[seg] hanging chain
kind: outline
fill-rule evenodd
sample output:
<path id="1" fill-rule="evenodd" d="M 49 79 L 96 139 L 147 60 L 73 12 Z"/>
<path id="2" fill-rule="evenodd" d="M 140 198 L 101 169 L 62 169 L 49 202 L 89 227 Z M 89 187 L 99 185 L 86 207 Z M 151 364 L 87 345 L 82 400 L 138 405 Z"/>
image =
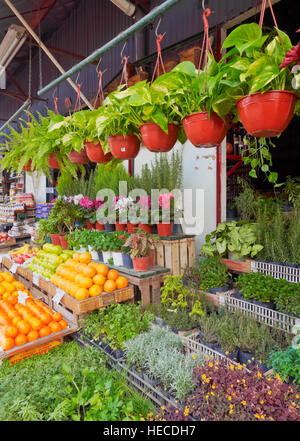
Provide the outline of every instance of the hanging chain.
<path id="1" fill-rule="evenodd" d="M 32 38 L 30 34 L 29 43 L 29 61 L 28 78 L 28 98 L 31 99 L 32 89 Z"/>
<path id="2" fill-rule="evenodd" d="M 42 89 L 43 87 L 42 82 L 43 84 L 42 71 L 42 50 L 40 44 L 39 45 L 39 88 Z M 40 2 L 37 3 L 39 3 L 38 10 L 38 18 L 39 16 L 38 24 L 38 28 L 39 44 L 41 41 L 41 26 L 40 7 Z"/>

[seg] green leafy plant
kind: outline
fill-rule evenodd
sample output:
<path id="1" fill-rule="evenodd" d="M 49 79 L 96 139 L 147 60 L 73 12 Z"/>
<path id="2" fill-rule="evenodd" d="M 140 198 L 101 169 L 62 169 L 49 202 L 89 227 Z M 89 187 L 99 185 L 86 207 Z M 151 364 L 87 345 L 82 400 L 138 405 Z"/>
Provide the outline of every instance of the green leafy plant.
<path id="1" fill-rule="evenodd" d="M 288 382 L 291 380 L 300 387 L 300 353 L 299 349 L 296 349 L 290 346 L 287 350 L 283 351 L 271 352 L 270 357 L 272 363 L 272 367 L 275 373 L 277 373 L 284 381 Z"/>
<path id="2" fill-rule="evenodd" d="M 46 237 L 50 235 L 51 234 L 57 234 L 58 232 L 57 224 L 56 219 L 55 219 L 51 216 L 47 219 L 43 219 L 39 221 L 38 226 L 38 234 L 36 240 L 37 243 L 41 246 L 45 243 L 46 239 Z"/>
<path id="3" fill-rule="evenodd" d="M 222 287 L 228 284 L 231 276 L 225 264 L 221 262 L 219 256 L 202 256 L 197 260 L 196 264 L 192 267 L 187 267 L 184 272 L 183 277 L 191 284 L 196 288 L 194 289 L 208 290 L 214 288 Z"/>
<path id="4" fill-rule="evenodd" d="M 226 255 L 230 252 L 233 258 L 239 258 L 249 256 L 254 257 L 262 250 L 263 246 L 257 243 L 255 224 L 242 221 L 233 221 L 231 222 L 223 222 L 218 225 L 216 230 L 206 236 L 206 243 L 201 247 L 201 252 L 209 256 L 212 256 L 216 254 L 222 256 Z"/>
<path id="5" fill-rule="evenodd" d="M 101 338 L 108 342 L 113 348 L 123 348 L 125 342 L 139 334 L 148 330 L 151 322 L 154 317 L 147 311 L 142 314 L 142 308 L 140 304 L 135 305 L 129 304 L 110 304 L 107 308 L 89 313 L 81 322 L 83 327 L 82 332 L 90 338 L 95 339 Z"/>
<path id="6" fill-rule="evenodd" d="M 254 189 L 250 186 L 248 182 L 238 176 L 237 179 L 237 183 L 242 186 L 242 191 L 235 199 L 235 205 L 237 209 L 238 213 L 242 219 L 250 220 L 254 218 L 256 214 L 257 210 L 257 206 L 258 204 Z"/>

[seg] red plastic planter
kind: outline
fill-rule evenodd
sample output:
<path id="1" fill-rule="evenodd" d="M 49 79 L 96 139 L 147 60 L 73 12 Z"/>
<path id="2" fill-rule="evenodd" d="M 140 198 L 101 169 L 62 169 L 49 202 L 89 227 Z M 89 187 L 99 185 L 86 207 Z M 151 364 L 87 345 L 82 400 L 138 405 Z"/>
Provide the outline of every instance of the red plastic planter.
<path id="1" fill-rule="evenodd" d="M 237 106 L 240 120 L 249 134 L 255 137 L 274 137 L 280 135 L 288 126 L 293 116 L 297 97 L 294 92 L 286 91 L 269 91 L 263 94 L 259 92 L 252 95 L 243 97 L 237 101 Z"/>
<path id="2" fill-rule="evenodd" d="M 101 222 L 96 222 L 96 226 L 95 224 L 96 230 L 100 231 L 104 231 L 105 229 L 105 228 L 104 224 L 100 223 Z"/>
<path id="3" fill-rule="evenodd" d="M 50 234 L 51 241 L 53 245 L 61 245 L 60 240 L 60 234 Z"/>
<path id="4" fill-rule="evenodd" d="M 67 240 L 68 236 L 64 234 L 59 236 L 60 246 L 61 244 L 62 249 L 67 250 L 68 248 L 68 242 Z"/>
<path id="5" fill-rule="evenodd" d="M 88 220 L 86 222 L 86 228 L 89 229 L 94 229 L 96 225 L 92 223 Z"/>
<path id="6" fill-rule="evenodd" d="M 67 155 L 70 161 L 75 164 L 87 164 L 89 161 L 89 159 L 86 153 L 86 149 L 87 148 L 83 147 L 80 152 L 73 150 L 68 154 Z"/>
<path id="7" fill-rule="evenodd" d="M 125 160 L 134 159 L 139 152 L 140 148 L 140 142 L 136 135 L 128 135 L 124 137 L 123 135 L 116 135 L 108 137 L 108 142 L 111 152 L 114 157 L 118 159 Z"/>
<path id="8" fill-rule="evenodd" d="M 56 154 L 55 153 L 51 153 L 49 157 L 48 164 L 50 169 L 51 168 L 56 169 L 60 169 L 60 166 L 56 158 Z"/>
<path id="9" fill-rule="evenodd" d="M 128 233 L 133 234 L 135 233 L 138 226 L 137 224 L 133 224 L 129 222 L 127 222 L 127 229 Z"/>
<path id="10" fill-rule="evenodd" d="M 25 166 L 23 166 L 22 170 L 26 172 L 31 172 L 34 170 L 31 170 L 32 160 L 29 160 Z"/>
<path id="11" fill-rule="evenodd" d="M 161 236 L 170 236 L 172 232 L 172 228 L 173 222 L 169 222 L 171 223 L 159 223 L 157 224 L 158 234 Z"/>
<path id="12" fill-rule="evenodd" d="M 124 224 L 116 221 L 116 225 L 115 223 L 116 230 L 122 231 L 126 231 L 127 228 L 127 224 Z"/>
<path id="13" fill-rule="evenodd" d="M 102 163 L 104 164 L 108 162 L 112 159 L 112 155 L 110 152 L 106 154 L 104 153 L 102 148 L 101 143 L 96 144 L 92 142 L 87 142 L 85 143 L 86 149 L 86 153 L 88 158 L 91 162 Z"/>
<path id="14" fill-rule="evenodd" d="M 228 130 L 229 126 L 229 117 L 226 117 L 226 124 L 222 118 L 220 118 L 213 110 L 210 114 L 210 118 L 206 111 L 202 112 L 196 113 L 187 116 L 182 120 L 185 132 L 187 137 L 194 146 L 197 147 L 209 148 L 220 144 L 223 140 Z"/>
<path id="15" fill-rule="evenodd" d="M 139 223 L 139 228 L 143 229 L 145 231 L 150 234 L 152 234 L 153 230 L 152 225 L 145 224 Z"/>
<path id="16" fill-rule="evenodd" d="M 147 149 L 153 152 L 167 152 L 171 150 L 176 143 L 179 129 L 178 125 L 172 124 L 168 124 L 168 135 L 155 123 L 147 123 L 139 127 L 142 138 L 142 140 Z"/>
<path id="17" fill-rule="evenodd" d="M 138 257 L 132 258 L 134 270 L 142 272 L 143 271 L 147 271 L 150 267 L 150 260 L 149 256 L 145 257 Z"/>

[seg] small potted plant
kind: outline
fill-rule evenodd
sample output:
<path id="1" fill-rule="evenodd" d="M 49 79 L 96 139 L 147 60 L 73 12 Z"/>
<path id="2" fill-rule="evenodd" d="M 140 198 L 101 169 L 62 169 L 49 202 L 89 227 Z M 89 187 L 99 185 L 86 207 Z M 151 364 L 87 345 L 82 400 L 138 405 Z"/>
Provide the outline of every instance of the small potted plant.
<path id="1" fill-rule="evenodd" d="M 146 231 L 147 233 L 152 234 L 153 232 L 153 227 L 151 224 L 151 213 L 150 209 L 151 205 L 151 201 L 149 196 L 141 196 L 138 202 L 141 206 L 139 210 L 139 216 L 141 220 L 138 227 Z"/>
<path id="2" fill-rule="evenodd" d="M 133 262 L 131 256 L 130 257 L 131 248 L 127 246 L 125 246 L 125 244 L 130 235 L 130 234 L 125 232 L 120 236 L 119 237 L 123 240 L 123 244 L 121 249 L 122 253 L 122 258 L 123 266 L 127 268 L 132 269 L 133 267 Z"/>
<path id="3" fill-rule="evenodd" d="M 113 237 L 113 233 L 107 233 L 103 235 L 103 239 L 102 241 L 101 248 L 103 256 L 103 259 L 104 263 L 109 263 L 109 260 L 113 257 L 112 253 L 114 246 L 113 240 L 114 241 Z"/>
<path id="4" fill-rule="evenodd" d="M 155 239 L 147 234 L 144 230 L 139 229 L 137 232 L 131 235 L 128 238 L 125 243 L 125 247 L 129 247 L 131 250 L 130 255 L 133 261 L 133 264 L 135 271 L 147 271 L 151 267 L 152 259 L 151 254 L 151 250 L 155 250 L 154 245 Z"/>
<path id="5" fill-rule="evenodd" d="M 122 249 L 124 242 L 122 236 L 119 231 L 115 231 L 112 235 L 112 255 L 113 261 L 115 266 L 123 266 Z"/>
<path id="6" fill-rule="evenodd" d="M 166 193 L 159 196 L 159 206 L 158 215 L 159 221 L 157 225 L 158 234 L 163 237 L 166 236 L 170 236 L 172 233 L 172 229 L 174 218 L 174 201 L 172 193 Z"/>
<path id="7" fill-rule="evenodd" d="M 122 219 L 126 213 L 127 209 L 127 201 L 126 203 L 127 198 L 124 196 L 118 196 L 114 198 L 114 205 L 116 220 L 115 226 L 116 230 L 122 231 L 126 231 L 127 227 L 127 222 L 123 222 Z"/>

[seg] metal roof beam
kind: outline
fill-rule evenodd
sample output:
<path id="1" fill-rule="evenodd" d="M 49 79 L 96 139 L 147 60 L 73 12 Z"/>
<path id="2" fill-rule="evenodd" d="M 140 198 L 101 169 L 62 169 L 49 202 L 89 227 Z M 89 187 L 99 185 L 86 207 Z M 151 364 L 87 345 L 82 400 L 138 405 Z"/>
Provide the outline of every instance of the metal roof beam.
<path id="1" fill-rule="evenodd" d="M 62 82 L 62 81 L 67 80 L 74 74 L 92 62 L 99 58 L 105 53 L 122 42 L 127 39 L 138 31 L 144 28 L 151 22 L 181 1 L 182 0 L 166 0 L 165 2 L 153 9 L 146 15 L 138 21 L 100 48 L 95 51 L 79 63 L 67 71 L 62 75 L 51 82 L 43 88 L 36 93 L 40 96 L 47 92 Z M 4 0 L 7 2 L 9 0 Z"/>

